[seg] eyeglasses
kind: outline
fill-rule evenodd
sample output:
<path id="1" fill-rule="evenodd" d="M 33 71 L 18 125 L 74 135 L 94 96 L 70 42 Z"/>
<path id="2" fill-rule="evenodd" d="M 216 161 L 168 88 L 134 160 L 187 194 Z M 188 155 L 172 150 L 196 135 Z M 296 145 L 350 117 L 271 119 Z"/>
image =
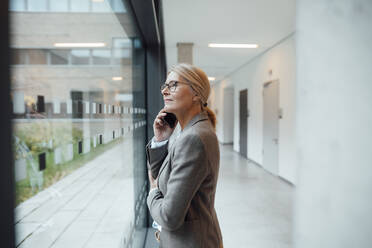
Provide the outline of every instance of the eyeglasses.
<path id="1" fill-rule="evenodd" d="M 163 83 L 165 84 L 161 85 L 160 89 L 162 92 L 165 88 L 169 88 L 167 89 L 171 92 L 175 92 L 179 83 L 188 84 L 188 83 L 181 82 L 177 81 L 171 81 L 168 83 Z"/>

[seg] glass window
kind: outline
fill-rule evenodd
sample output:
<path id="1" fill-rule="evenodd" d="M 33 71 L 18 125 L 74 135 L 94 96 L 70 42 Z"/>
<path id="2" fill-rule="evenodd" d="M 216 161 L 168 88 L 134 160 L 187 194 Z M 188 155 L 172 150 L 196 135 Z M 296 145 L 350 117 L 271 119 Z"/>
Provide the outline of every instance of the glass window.
<path id="1" fill-rule="evenodd" d="M 111 51 L 106 49 L 107 50 L 101 49 L 96 49 L 92 51 L 92 54 L 93 64 L 100 65 L 109 65 L 111 60 Z"/>
<path id="2" fill-rule="evenodd" d="M 131 50 L 129 49 L 114 49 L 113 52 L 113 64 L 130 64 L 131 60 Z"/>
<path id="3" fill-rule="evenodd" d="M 70 0 L 71 10 L 73 12 L 89 12 L 90 4 L 90 0 Z"/>
<path id="4" fill-rule="evenodd" d="M 86 65 L 90 64 L 90 50 L 86 49 L 75 49 L 71 50 L 71 63 L 75 65 Z"/>
<path id="5" fill-rule="evenodd" d="M 28 49 L 27 51 L 28 55 L 28 59 L 29 59 L 28 63 L 31 64 L 38 65 L 47 64 L 47 51 L 43 49 Z"/>
<path id="6" fill-rule="evenodd" d="M 113 49 L 114 54 L 112 55 L 116 58 L 128 58 L 132 57 L 130 55 L 131 50 L 129 49 Z"/>
<path id="7" fill-rule="evenodd" d="M 50 11 L 61 12 L 67 12 L 68 10 L 68 0 L 49 0 L 50 10 Z"/>
<path id="8" fill-rule="evenodd" d="M 47 11 L 47 0 L 28 0 L 28 10 L 31 11 Z"/>
<path id="9" fill-rule="evenodd" d="M 129 39 L 118 38 L 114 38 L 113 41 L 113 47 L 116 48 L 130 48 L 132 47 L 131 42 L 131 40 Z"/>
<path id="10" fill-rule="evenodd" d="M 12 48 L 11 53 L 12 64 L 17 65 L 23 65 L 27 63 L 27 53 L 25 49 L 13 49 Z"/>
<path id="11" fill-rule="evenodd" d="M 61 49 L 57 50 L 50 50 L 51 64 L 54 65 L 63 65 L 68 64 L 68 59 L 70 51 L 68 50 L 64 50 Z"/>
<path id="12" fill-rule="evenodd" d="M 114 40 L 113 38 L 113 64 L 130 64 L 131 58 L 132 44 L 130 39 L 115 38 Z"/>
<path id="13" fill-rule="evenodd" d="M 26 10 L 26 6 L 25 1 L 27 0 L 10 0 L 9 3 L 11 12 L 12 11 L 24 11 Z"/>
<path id="14" fill-rule="evenodd" d="M 113 11 L 114 10 L 116 12 L 125 13 L 126 11 L 123 3 L 122 0 L 112 0 Z"/>
<path id="15" fill-rule="evenodd" d="M 111 11 L 111 7 L 108 1 L 109 0 L 95 0 L 91 2 L 92 6 L 92 11 L 95 12 L 109 12 Z"/>
<path id="16" fill-rule="evenodd" d="M 106 247 L 144 247 L 148 219 L 146 201 L 148 190 L 145 152 L 146 126 L 146 116 L 128 109 L 145 109 L 145 52 L 142 46 L 133 49 L 132 44 L 138 43 L 134 24 L 128 14 L 114 13 L 105 1 L 69 0 L 69 8 L 76 13 L 66 12 L 66 0 L 27 0 L 31 11 L 51 11 L 43 14 L 13 12 L 12 18 L 18 24 L 11 26 L 12 41 L 11 88 L 13 116 L 12 144 L 14 157 L 16 203 L 15 211 L 16 247 L 72 247 Z M 54 43 L 75 43 L 73 48 L 52 48 Z M 126 21 L 124 28 L 118 20 L 118 15 Z M 93 47 L 99 42 L 105 42 L 105 47 Z M 89 4 L 94 4 L 95 12 L 89 11 Z M 127 36 L 126 27 L 130 27 L 131 37 Z M 111 67 L 111 61 L 115 58 L 119 60 Z M 76 15 L 77 10 L 85 13 Z"/>

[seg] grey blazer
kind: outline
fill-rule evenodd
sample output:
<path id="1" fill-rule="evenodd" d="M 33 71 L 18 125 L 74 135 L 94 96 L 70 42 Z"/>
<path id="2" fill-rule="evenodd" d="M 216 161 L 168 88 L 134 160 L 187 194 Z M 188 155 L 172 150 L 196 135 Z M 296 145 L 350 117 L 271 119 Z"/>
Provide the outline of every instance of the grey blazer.
<path id="1" fill-rule="evenodd" d="M 147 198 L 147 204 L 153 218 L 162 228 L 160 235 L 160 248 L 218 248 L 222 247 L 222 236 L 218 220 L 214 206 L 216 187 L 219 169 L 219 149 L 217 137 L 209 120 L 206 112 L 201 112 L 190 121 L 171 146 L 167 144 L 157 148 L 151 149 L 151 142 L 147 145 L 146 149 L 148 161 L 148 165 L 153 177 L 157 178 L 158 188 L 150 192 Z"/>

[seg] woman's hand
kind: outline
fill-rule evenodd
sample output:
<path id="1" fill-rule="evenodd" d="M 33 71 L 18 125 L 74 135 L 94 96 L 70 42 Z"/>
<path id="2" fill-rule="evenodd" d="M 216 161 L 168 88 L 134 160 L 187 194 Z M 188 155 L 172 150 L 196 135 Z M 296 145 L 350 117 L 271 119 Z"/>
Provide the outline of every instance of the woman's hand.
<path id="1" fill-rule="evenodd" d="M 176 124 L 174 128 L 172 128 L 165 122 L 163 118 L 168 114 L 166 113 L 164 108 L 160 110 L 157 116 L 154 121 L 153 127 L 155 139 L 159 142 L 165 140 L 169 138 L 173 132 L 176 126 Z"/>

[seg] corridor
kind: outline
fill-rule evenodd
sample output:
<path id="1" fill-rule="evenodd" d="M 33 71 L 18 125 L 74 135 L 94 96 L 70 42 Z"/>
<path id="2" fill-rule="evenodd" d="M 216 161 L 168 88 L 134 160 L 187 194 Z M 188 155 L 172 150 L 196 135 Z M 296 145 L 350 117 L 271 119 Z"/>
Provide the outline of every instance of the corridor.
<path id="1" fill-rule="evenodd" d="M 278 177 L 272 175 L 259 166 L 242 157 L 232 149 L 231 145 L 220 146 L 220 165 L 219 178 L 216 195 L 216 209 L 220 224 L 225 248 L 238 248 L 243 247 L 256 248 L 283 248 L 292 247 L 292 214 L 293 208 L 292 204 L 294 195 L 294 187 Z"/>
<path id="2" fill-rule="evenodd" d="M 131 0 L 10 0 L 0 2 L 1 64 L 4 68 L 0 73 L 2 117 L 0 133 L 3 165 L 0 169 L 1 192 L 0 231 L 0 248 L 159 248 L 158 239 L 164 248 L 214 248 L 223 242 L 223 248 L 372 248 L 372 110 L 372 59 L 372 0 L 299 0 L 235 0 L 229 1 Z M 169 150 L 153 146 L 153 142 L 166 140 Z M 215 231 L 217 215 L 222 235 Z M 156 222 L 163 228 L 159 238 Z M 182 136 L 177 133 L 194 126 Z M 219 165 L 216 159 L 218 146 L 220 150 Z M 177 119 L 177 130 L 172 128 Z"/>

